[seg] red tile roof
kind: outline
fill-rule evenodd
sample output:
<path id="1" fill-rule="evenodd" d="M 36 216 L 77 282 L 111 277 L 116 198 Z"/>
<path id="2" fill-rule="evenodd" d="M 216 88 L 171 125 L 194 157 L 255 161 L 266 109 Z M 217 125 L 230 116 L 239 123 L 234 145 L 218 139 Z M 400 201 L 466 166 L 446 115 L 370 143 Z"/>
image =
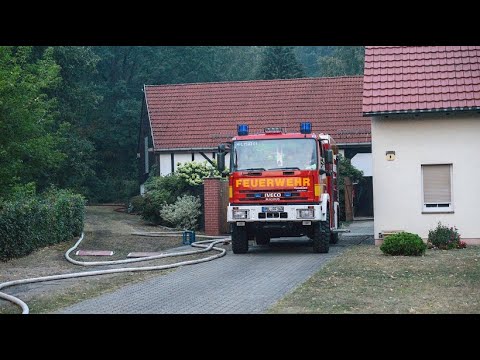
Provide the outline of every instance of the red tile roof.
<path id="1" fill-rule="evenodd" d="M 417 47 L 386 46 L 388 47 L 365 47 L 365 58 L 363 96 L 363 112 L 367 115 L 378 113 L 413 112 L 448 110 L 468 110 L 480 108 L 480 46 L 439 46 Z"/>
<path id="2" fill-rule="evenodd" d="M 236 135 L 237 124 L 244 123 L 249 125 L 251 133 L 263 131 L 263 127 L 274 126 L 284 127 L 290 132 L 299 132 L 300 122 L 311 121 L 314 133 L 324 132 L 332 135 L 337 143 L 371 143 L 370 119 L 362 116 L 362 76 L 349 77 L 251 81 L 150 86 L 145 86 L 145 91 L 150 121 L 153 132 L 155 150 L 185 148 L 212 148 Z"/>

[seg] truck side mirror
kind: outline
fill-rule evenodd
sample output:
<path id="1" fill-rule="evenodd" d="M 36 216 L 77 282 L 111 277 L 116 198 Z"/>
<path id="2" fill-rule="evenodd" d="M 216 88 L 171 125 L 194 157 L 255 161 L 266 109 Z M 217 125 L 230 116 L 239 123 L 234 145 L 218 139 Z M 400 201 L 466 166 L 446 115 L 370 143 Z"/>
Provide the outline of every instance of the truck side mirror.
<path id="1" fill-rule="evenodd" d="M 325 162 L 329 164 L 333 164 L 333 151 L 331 150 L 326 150 L 325 155 Z"/>
<path id="2" fill-rule="evenodd" d="M 223 172 L 225 169 L 225 152 L 219 152 L 217 156 L 217 167 L 220 173 L 224 173 Z"/>
<path id="3" fill-rule="evenodd" d="M 217 167 L 220 173 L 224 173 L 223 172 L 225 169 L 225 161 L 226 147 L 224 144 L 220 144 L 219 146 L 218 144 L 217 159 Z"/>

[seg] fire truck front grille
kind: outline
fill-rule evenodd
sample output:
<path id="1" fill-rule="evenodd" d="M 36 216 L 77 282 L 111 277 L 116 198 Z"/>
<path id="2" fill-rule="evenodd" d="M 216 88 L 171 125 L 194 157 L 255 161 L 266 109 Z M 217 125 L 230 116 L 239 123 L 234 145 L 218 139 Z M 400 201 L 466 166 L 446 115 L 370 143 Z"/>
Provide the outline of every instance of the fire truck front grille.
<path id="1" fill-rule="evenodd" d="M 277 199 L 286 200 L 305 200 L 309 198 L 303 195 L 306 193 L 295 190 L 289 190 L 267 191 L 261 191 L 241 190 L 240 193 L 245 195 L 245 197 L 238 200 L 243 201 L 249 201 L 247 202 L 256 201 L 263 201 L 268 200 L 273 197 Z M 279 194 L 281 196 L 276 196 Z"/>
<path id="2" fill-rule="evenodd" d="M 258 214 L 258 218 L 260 219 L 271 218 L 288 218 L 288 214 L 285 212 L 262 212 Z"/>

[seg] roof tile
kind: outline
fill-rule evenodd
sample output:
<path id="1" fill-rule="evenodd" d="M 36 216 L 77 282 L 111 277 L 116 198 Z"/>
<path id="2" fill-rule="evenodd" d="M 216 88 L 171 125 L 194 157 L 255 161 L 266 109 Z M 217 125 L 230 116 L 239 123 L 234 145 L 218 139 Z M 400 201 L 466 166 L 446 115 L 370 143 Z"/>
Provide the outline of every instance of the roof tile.
<path id="1" fill-rule="evenodd" d="M 267 126 L 284 126 L 290 131 L 298 131 L 297 126 L 301 121 L 311 121 L 314 132 L 326 132 L 332 129 L 340 131 L 335 138 L 337 143 L 370 142 L 370 118 L 362 116 L 362 95 L 364 90 L 367 99 L 363 107 L 363 111 L 369 111 L 368 102 L 374 103 L 373 83 L 363 82 L 363 76 L 253 81 L 145 86 L 146 101 L 154 139 L 155 149 L 165 149 L 198 147 L 213 148 L 235 135 L 237 123 L 248 123 L 252 132 L 262 130 Z M 365 134 L 361 136 L 348 134 L 341 131 L 346 129 L 357 131 L 364 128 Z"/>
<path id="2" fill-rule="evenodd" d="M 376 105 L 369 109 L 373 112 L 414 110 L 445 109 L 453 107 L 473 106 L 480 107 L 480 46 L 429 46 L 424 47 L 366 47 L 365 56 L 373 61 L 365 63 L 365 84 L 374 81 L 373 89 L 388 89 L 388 92 L 380 91 L 371 93 L 368 101 Z"/>

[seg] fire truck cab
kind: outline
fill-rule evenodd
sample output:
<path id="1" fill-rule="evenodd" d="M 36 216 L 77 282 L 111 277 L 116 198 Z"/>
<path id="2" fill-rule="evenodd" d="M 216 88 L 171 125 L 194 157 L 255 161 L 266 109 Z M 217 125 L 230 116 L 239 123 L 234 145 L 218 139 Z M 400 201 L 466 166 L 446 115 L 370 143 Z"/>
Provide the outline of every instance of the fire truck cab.
<path id="1" fill-rule="evenodd" d="M 337 183 L 337 160 L 338 148 L 331 136 L 324 134 L 314 134 L 311 130 L 311 122 L 302 122 L 298 133 L 286 133 L 283 128 L 265 128 L 262 134 L 249 134 L 249 126 L 244 124 L 237 125 L 238 136 L 233 137 L 230 148 L 229 203 L 227 211 L 227 220 L 231 225 L 232 249 L 235 254 L 248 253 L 249 240 L 255 240 L 258 245 L 269 245 L 271 238 L 307 236 L 312 240 L 314 253 L 328 253 L 330 244 L 338 242 L 338 235 L 334 230 L 338 228 L 339 205 Z M 225 167 L 225 147 L 219 147 L 218 165 L 222 172 Z"/>

